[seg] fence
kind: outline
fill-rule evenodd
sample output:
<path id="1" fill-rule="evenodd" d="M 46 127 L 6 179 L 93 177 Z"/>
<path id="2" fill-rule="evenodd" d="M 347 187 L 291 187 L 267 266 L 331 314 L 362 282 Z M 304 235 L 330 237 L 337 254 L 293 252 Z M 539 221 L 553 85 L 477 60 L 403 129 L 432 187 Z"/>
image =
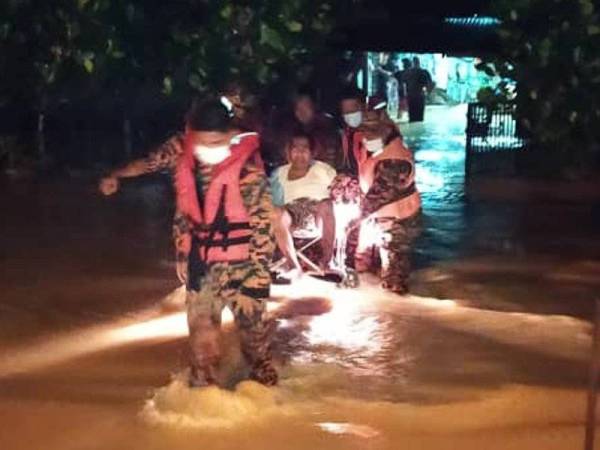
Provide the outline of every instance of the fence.
<path id="1" fill-rule="evenodd" d="M 515 116 L 515 104 L 511 103 L 498 104 L 493 106 L 479 103 L 469 103 L 467 117 L 466 144 L 465 173 L 467 181 L 472 175 L 479 174 L 512 175 L 516 174 L 519 156 L 526 148 L 526 140 L 520 135 Z"/>

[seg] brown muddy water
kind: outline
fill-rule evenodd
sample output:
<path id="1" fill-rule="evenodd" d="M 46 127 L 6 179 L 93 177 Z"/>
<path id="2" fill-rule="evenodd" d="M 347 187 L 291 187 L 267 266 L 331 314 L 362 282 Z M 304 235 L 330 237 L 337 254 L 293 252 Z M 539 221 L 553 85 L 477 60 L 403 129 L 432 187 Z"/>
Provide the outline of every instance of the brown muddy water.
<path id="1" fill-rule="evenodd" d="M 456 119 L 404 127 L 407 141 L 416 151 L 425 208 L 425 229 L 415 248 L 415 272 L 411 282 L 412 295 L 401 297 L 382 292 L 373 276 L 364 277 L 360 289 L 344 290 L 308 277 L 291 286 L 275 286 L 269 308 L 278 321 L 274 348 L 283 380 L 277 388 L 267 389 L 253 383 L 237 383 L 245 369 L 239 355 L 236 334 L 226 319 L 222 346 L 229 355 L 220 372 L 227 389 L 189 390 L 185 383 L 186 350 L 182 292 L 175 279 L 169 238 L 170 208 L 168 183 L 160 179 L 128 183 L 115 198 L 99 198 L 91 178 L 54 181 L 2 180 L 0 196 L 0 398 L 0 449 L 37 449 L 311 449 L 582 449 L 585 395 L 591 326 L 589 322 L 600 282 L 598 207 L 577 201 L 522 204 L 466 200 L 463 193 L 461 122 Z"/>

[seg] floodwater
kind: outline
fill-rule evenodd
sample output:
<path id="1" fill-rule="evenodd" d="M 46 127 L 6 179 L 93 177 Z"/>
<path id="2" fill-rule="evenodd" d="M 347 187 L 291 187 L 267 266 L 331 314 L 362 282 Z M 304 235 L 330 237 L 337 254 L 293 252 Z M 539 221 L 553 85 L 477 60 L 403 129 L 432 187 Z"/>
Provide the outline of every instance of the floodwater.
<path id="1" fill-rule="evenodd" d="M 600 282 L 598 208 L 584 202 L 517 202 L 467 201 L 463 192 L 464 120 L 460 109 L 428 109 L 428 123 L 403 126 L 406 141 L 414 148 L 425 211 L 424 232 L 415 247 L 415 267 L 410 296 L 400 297 L 381 291 L 373 277 L 366 277 L 357 290 L 343 290 L 309 277 L 292 286 L 275 286 L 269 310 L 279 323 L 275 336 L 275 353 L 282 377 L 281 385 L 271 390 L 250 382 L 237 384 L 245 369 L 227 316 L 222 345 L 228 355 L 219 373 L 228 389 L 189 390 L 185 385 L 186 329 L 181 290 L 174 277 L 168 231 L 170 219 L 168 183 L 159 178 L 128 183 L 117 197 L 105 199 L 95 195 L 93 183 L 87 178 L 53 182 L 3 181 L 0 202 L 4 217 L 0 225 L 0 449 L 8 449 L 300 449 L 582 449 L 585 395 L 593 304 Z"/>

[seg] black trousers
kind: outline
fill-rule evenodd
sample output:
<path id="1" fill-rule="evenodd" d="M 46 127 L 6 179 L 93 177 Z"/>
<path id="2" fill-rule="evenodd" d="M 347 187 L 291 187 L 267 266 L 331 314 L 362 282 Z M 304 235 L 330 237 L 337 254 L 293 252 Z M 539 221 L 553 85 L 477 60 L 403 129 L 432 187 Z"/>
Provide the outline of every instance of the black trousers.
<path id="1" fill-rule="evenodd" d="M 425 95 L 415 95 L 413 96 L 408 96 L 408 106 L 409 122 L 420 122 L 424 120 L 425 100 Z"/>

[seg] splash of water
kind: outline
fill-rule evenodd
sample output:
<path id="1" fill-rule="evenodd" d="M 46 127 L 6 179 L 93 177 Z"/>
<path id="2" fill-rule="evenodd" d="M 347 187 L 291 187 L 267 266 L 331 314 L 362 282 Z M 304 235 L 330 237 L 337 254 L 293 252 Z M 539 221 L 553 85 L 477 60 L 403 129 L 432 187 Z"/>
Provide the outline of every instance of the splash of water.
<path id="1" fill-rule="evenodd" d="M 273 416 L 289 414 L 294 411 L 280 401 L 277 390 L 268 388 L 254 382 L 248 381 L 240 383 L 233 392 L 214 386 L 198 389 L 190 389 L 187 384 L 187 374 L 183 372 L 175 377 L 167 386 L 157 389 L 151 399 L 147 401 L 141 413 L 142 419 L 153 425 L 166 425 L 177 428 L 228 429 L 243 425 L 259 425 L 268 422 Z"/>

